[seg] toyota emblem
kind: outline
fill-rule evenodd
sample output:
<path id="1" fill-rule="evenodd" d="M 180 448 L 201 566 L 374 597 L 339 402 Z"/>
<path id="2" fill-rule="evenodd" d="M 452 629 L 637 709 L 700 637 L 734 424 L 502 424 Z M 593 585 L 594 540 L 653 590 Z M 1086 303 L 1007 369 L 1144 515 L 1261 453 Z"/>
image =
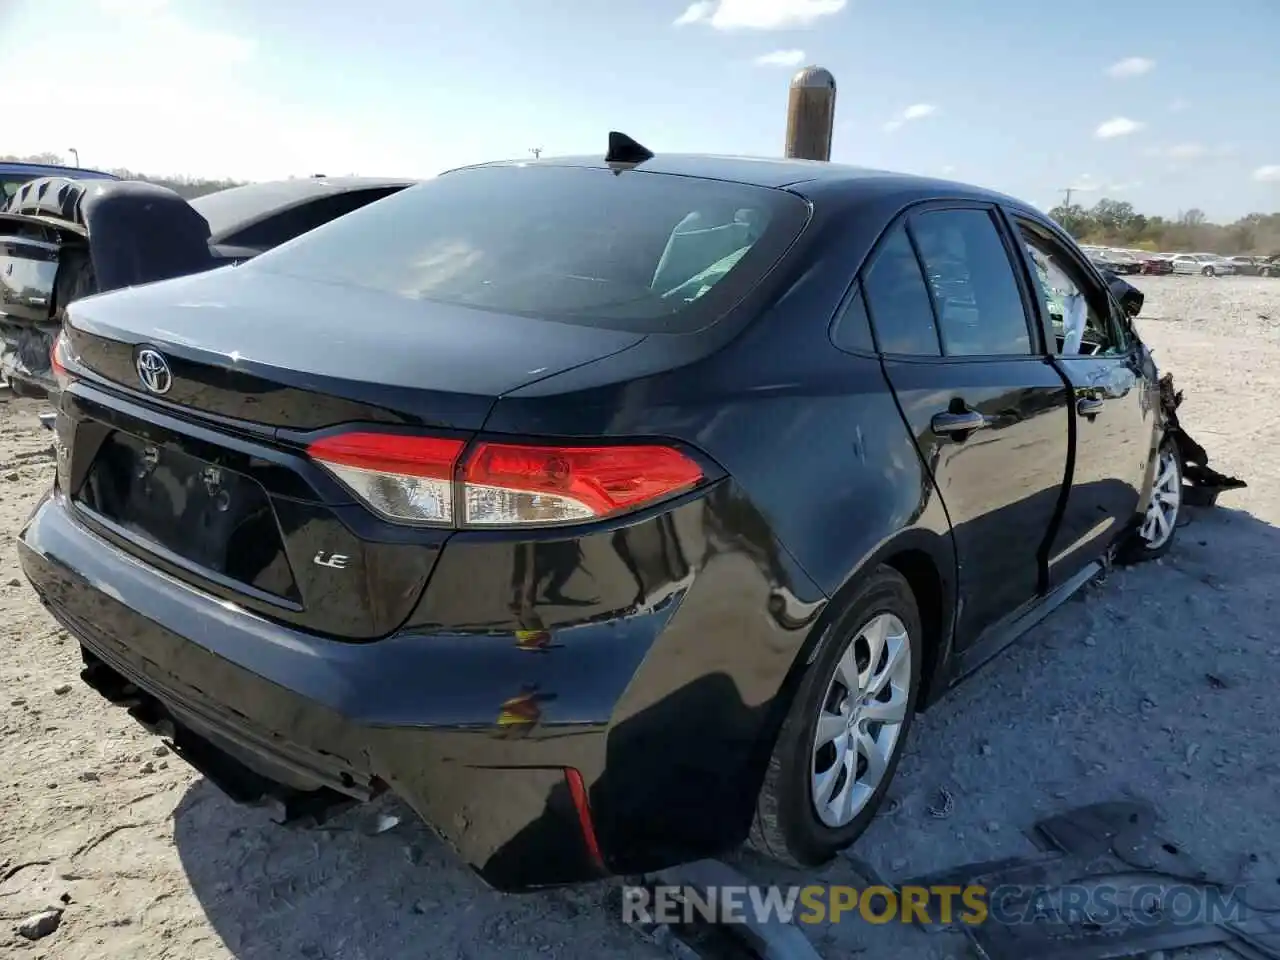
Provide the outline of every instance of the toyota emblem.
<path id="1" fill-rule="evenodd" d="M 159 395 L 167 393 L 172 385 L 172 374 L 166 359 L 157 351 L 150 348 L 144 348 L 137 353 L 136 360 L 136 369 L 140 380 L 145 389 L 151 393 Z"/>

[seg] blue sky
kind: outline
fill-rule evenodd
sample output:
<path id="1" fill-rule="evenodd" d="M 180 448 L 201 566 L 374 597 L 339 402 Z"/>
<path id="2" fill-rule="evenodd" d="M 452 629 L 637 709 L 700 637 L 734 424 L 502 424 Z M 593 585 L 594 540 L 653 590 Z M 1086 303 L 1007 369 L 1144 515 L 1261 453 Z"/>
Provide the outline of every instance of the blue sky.
<path id="1" fill-rule="evenodd" d="M 82 0 L 0 0 L 8 114 L 4 152 L 79 151 L 83 163 L 165 173 L 265 178 L 317 172 L 430 175 L 457 164 L 527 154 L 601 152 L 609 129 L 622 129 L 657 151 L 705 151 L 767 156 L 781 153 L 788 79 L 798 66 L 817 62 L 834 72 L 839 88 L 833 160 L 945 176 L 993 187 L 1048 207 L 1070 186 L 1087 205 L 1105 194 L 1165 216 L 1198 206 L 1215 219 L 1280 210 L 1280 125 L 1275 122 L 1280 81 L 1280 3 L 1275 0 L 1023 0 L 717 0 L 496 0 Z"/>

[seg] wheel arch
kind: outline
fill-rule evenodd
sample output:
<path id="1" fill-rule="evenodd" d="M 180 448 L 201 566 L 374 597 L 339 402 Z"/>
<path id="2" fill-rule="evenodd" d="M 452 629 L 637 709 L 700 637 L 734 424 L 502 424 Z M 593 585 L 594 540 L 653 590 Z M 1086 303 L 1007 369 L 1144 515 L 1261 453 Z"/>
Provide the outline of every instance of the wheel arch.
<path id="1" fill-rule="evenodd" d="M 773 704 L 762 735 L 761 754 L 766 762 L 807 667 L 813 662 L 820 644 L 838 622 L 864 579 L 881 566 L 891 567 L 907 580 L 920 609 L 926 652 L 922 672 L 921 707 L 928 707 L 946 688 L 948 665 L 953 647 L 953 631 L 957 593 L 956 556 L 950 532 L 943 534 L 921 527 L 903 529 L 882 543 L 855 566 L 830 598 L 798 651 Z"/>

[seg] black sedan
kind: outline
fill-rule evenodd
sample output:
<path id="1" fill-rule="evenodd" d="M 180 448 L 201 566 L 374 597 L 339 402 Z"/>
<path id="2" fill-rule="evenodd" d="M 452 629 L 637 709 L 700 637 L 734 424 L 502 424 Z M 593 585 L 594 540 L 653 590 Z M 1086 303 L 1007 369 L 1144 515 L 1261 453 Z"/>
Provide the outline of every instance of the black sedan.
<path id="1" fill-rule="evenodd" d="M 178 753 L 240 800 L 280 799 L 291 814 L 313 816 L 390 790 L 432 823 L 492 886 L 510 890 L 646 871 L 751 843 L 782 862 L 819 865 L 852 842 L 870 822 L 892 777 L 914 714 L 1045 616 L 1116 558 L 1145 559 L 1170 549 L 1180 505 L 1181 461 L 1164 437 L 1153 362 L 1123 310 L 1073 241 L 1033 206 L 973 187 L 827 164 L 622 152 L 611 155 L 458 169 L 343 217 L 242 265 L 109 293 L 72 304 L 54 355 L 60 383 L 56 483 L 20 532 L 21 566 L 50 612 L 81 643 L 87 683 L 172 739 Z"/>

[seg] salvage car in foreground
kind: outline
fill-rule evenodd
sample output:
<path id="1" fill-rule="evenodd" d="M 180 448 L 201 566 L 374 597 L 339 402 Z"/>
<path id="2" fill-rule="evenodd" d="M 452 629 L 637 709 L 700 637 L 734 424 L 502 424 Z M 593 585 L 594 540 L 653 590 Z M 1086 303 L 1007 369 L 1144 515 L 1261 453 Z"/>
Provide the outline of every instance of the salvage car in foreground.
<path id="1" fill-rule="evenodd" d="M 405 188 L 411 181 L 367 178 L 314 178 L 250 184 L 221 191 L 188 201 L 166 187 L 81 171 L 48 170 L 17 185 L 0 206 L 0 371 L 17 394 L 41 398 L 56 388 L 48 358 L 67 306 L 83 296 L 242 262 L 333 219 Z"/>
<path id="2" fill-rule="evenodd" d="M 54 355 L 60 381 L 56 483 L 20 532 L 21 567 L 48 609 L 82 644 L 86 682 L 171 739 L 175 750 L 239 800 L 280 799 L 289 815 L 310 816 L 390 790 L 419 812 L 495 887 L 511 890 L 645 871 L 752 843 L 786 863 L 819 864 L 853 841 L 871 821 L 892 777 L 914 714 L 1053 610 L 1117 557 L 1158 557 L 1175 540 L 1182 489 L 1180 459 L 1165 431 L 1155 366 L 1126 313 L 1071 239 L 1034 207 L 975 187 L 829 164 L 653 154 L 617 136 L 608 156 L 487 165 L 451 172 L 328 224 L 243 265 L 91 298 L 72 305 Z"/>

